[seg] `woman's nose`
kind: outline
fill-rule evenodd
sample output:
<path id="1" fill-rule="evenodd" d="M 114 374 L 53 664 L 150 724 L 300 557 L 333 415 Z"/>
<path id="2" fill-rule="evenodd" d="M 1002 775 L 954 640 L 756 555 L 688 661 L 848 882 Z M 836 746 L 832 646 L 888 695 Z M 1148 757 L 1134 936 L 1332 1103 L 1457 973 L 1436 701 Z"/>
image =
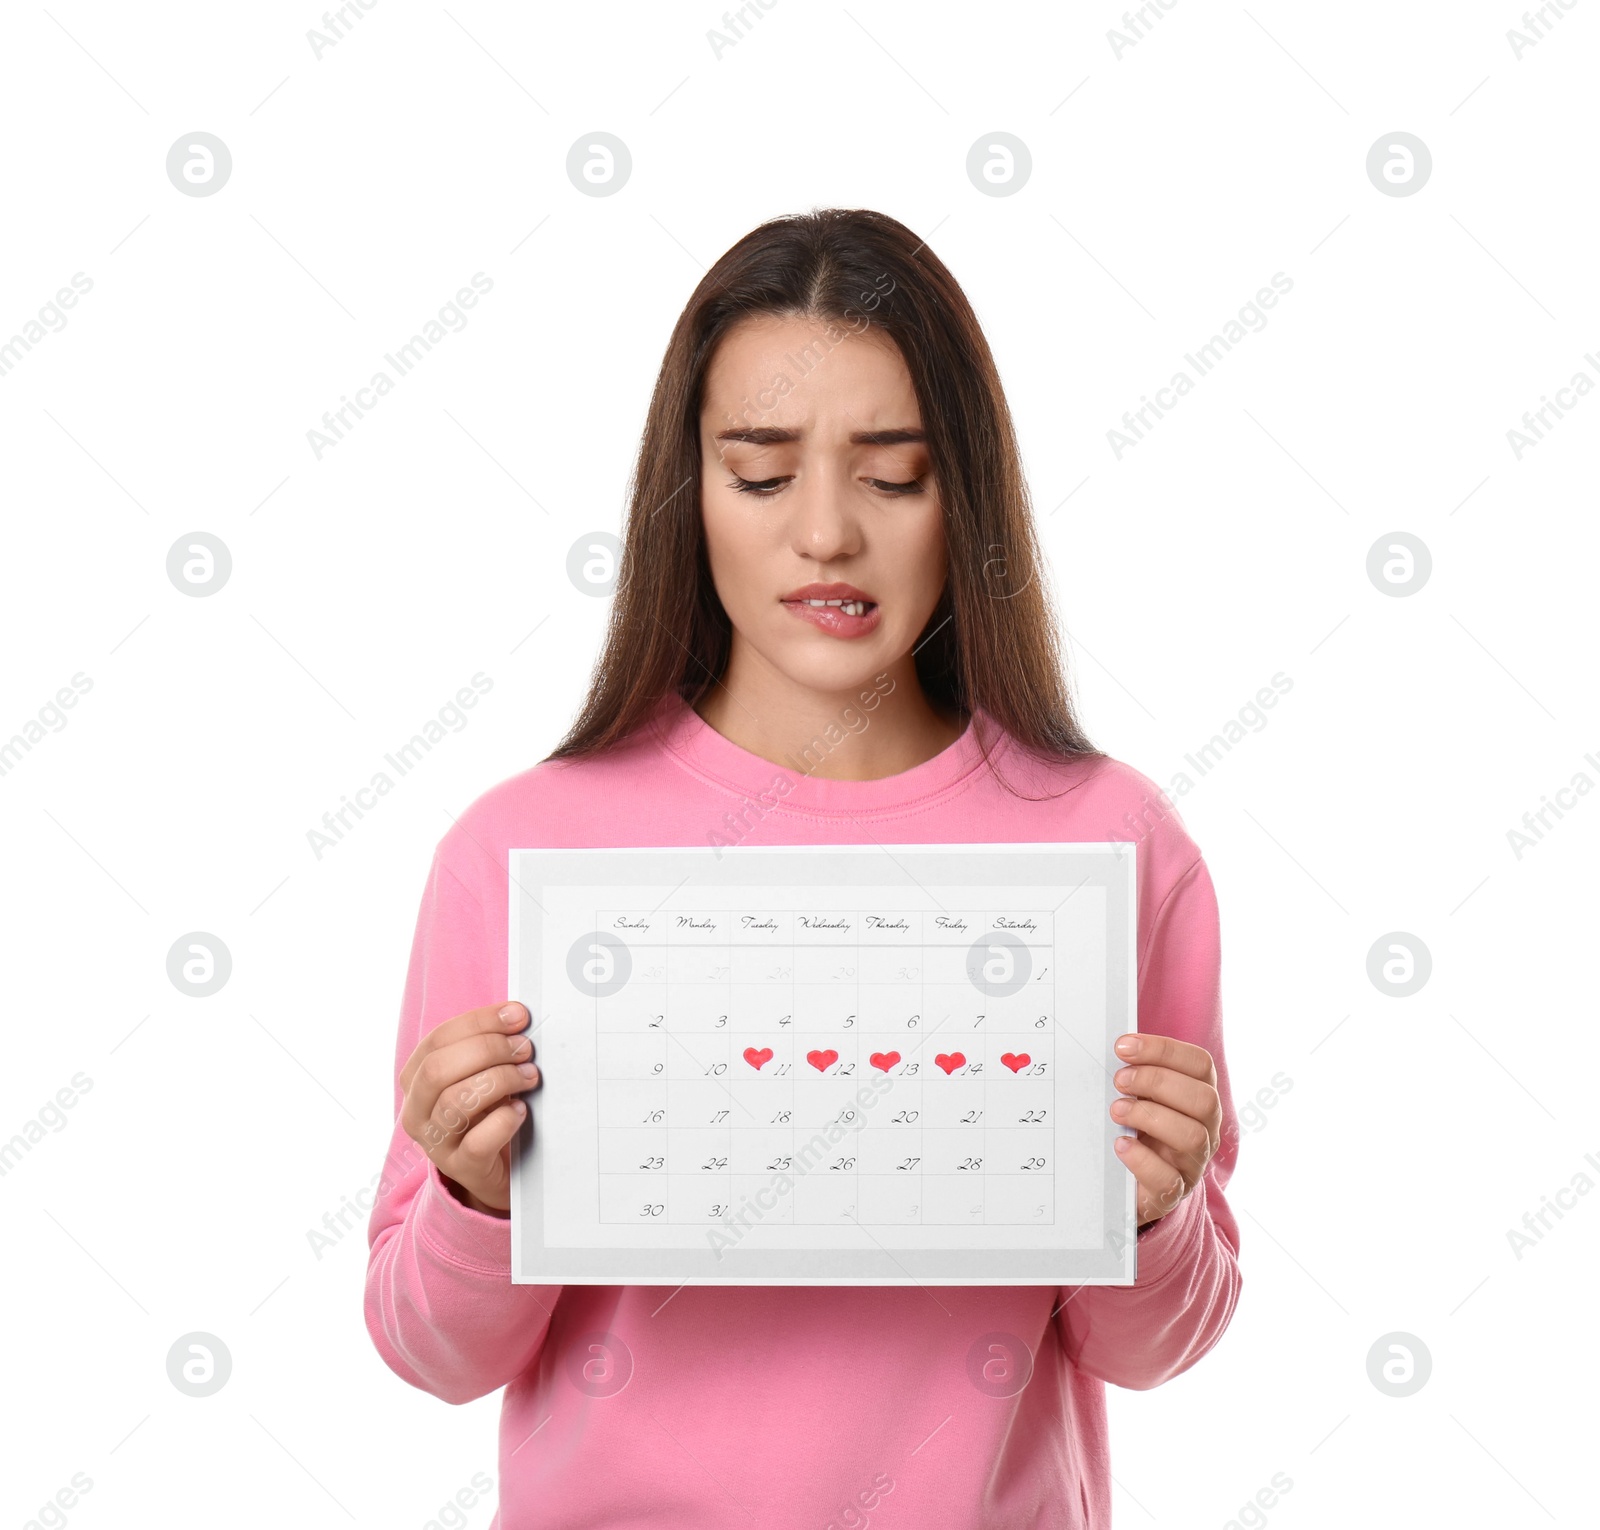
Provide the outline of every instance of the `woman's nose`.
<path id="1" fill-rule="evenodd" d="M 792 514 L 791 543 L 797 553 L 819 562 L 850 556 L 860 551 L 862 539 L 861 526 L 856 509 L 850 501 L 851 484 L 824 475 L 808 475 L 796 483 L 789 499 Z"/>

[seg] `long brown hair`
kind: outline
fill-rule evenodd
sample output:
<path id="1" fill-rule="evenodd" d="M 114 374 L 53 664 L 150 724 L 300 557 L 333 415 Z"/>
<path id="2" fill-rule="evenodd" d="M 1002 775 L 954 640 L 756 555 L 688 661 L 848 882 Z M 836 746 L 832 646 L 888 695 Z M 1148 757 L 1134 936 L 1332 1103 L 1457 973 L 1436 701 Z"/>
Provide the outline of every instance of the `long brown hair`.
<path id="1" fill-rule="evenodd" d="M 823 209 L 766 221 L 739 240 L 704 274 L 672 332 L 652 397 L 630 487 L 630 505 L 607 634 L 583 708 L 550 760 L 591 755 L 629 736 L 674 691 L 691 705 L 722 676 L 730 650 L 731 626 L 711 580 L 700 508 L 700 415 L 704 375 L 718 343 L 733 326 L 753 315 L 802 316 L 880 330 L 896 343 L 913 382 L 941 499 L 948 557 L 947 585 L 915 648 L 916 674 L 930 702 L 969 714 L 979 706 L 1019 742 L 1048 757 L 1103 757 L 1080 728 L 1069 694 L 1012 420 L 990 349 L 970 305 L 951 273 L 914 232 L 892 218 L 868 209 Z"/>

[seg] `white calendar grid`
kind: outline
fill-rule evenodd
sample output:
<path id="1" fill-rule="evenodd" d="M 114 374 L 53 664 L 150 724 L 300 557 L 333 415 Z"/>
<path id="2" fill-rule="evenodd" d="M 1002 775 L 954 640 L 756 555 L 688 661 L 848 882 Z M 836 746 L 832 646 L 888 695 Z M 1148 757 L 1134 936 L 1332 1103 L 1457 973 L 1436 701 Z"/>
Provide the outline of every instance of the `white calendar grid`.
<path id="1" fill-rule="evenodd" d="M 923 911 L 880 905 L 809 913 L 759 901 L 772 890 L 749 888 L 735 906 L 656 910 L 594 907 L 590 929 L 626 933 L 632 977 L 621 993 L 593 999 L 599 1108 L 596 1119 L 597 1219 L 604 1224 L 719 1224 L 788 1177 L 793 1186 L 763 1217 L 769 1225 L 860 1223 L 872 1225 L 1049 1225 L 1055 1221 L 1056 1108 L 1052 1073 L 1057 1039 L 1054 918 L 1050 909 L 1025 907 Z M 1015 970 L 1015 949 L 1025 949 L 1029 980 L 1014 994 L 984 995 L 966 970 L 973 943 L 997 930 L 1008 937 L 986 957 L 997 979 Z M 857 1088 L 867 1078 L 895 1087 L 870 1117 L 858 1103 Z M 846 1135 L 816 1154 L 830 1125 Z"/>
<path id="2" fill-rule="evenodd" d="M 1136 864 L 1131 845 L 1100 843 L 516 850 L 510 853 L 509 991 L 529 1004 L 542 1077 L 512 1156 L 513 1281 L 783 1284 L 1129 1283 L 1136 1277 L 1131 1177 L 1111 1149 L 1112 1038 L 1135 1023 Z"/>

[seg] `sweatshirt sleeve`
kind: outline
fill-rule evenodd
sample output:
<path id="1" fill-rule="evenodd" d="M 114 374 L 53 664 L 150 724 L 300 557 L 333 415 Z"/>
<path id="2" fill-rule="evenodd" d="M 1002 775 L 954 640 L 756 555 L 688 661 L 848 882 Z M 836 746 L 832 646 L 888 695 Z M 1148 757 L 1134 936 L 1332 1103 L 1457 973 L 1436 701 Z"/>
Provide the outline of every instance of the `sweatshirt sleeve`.
<path id="1" fill-rule="evenodd" d="M 1195 1043 L 1209 1050 L 1216 1068 L 1222 1116 L 1219 1146 L 1201 1179 L 1174 1209 L 1138 1234 L 1137 1280 L 1134 1285 L 1060 1287 L 1054 1321 L 1067 1354 L 1081 1370 L 1127 1389 L 1149 1389 L 1191 1367 L 1216 1344 L 1230 1322 L 1240 1291 L 1237 1223 L 1224 1194 L 1237 1157 L 1239 1134 L 1222 1046 L 1218 912 L 1213 884 L 1203 860 L 1197 858 L 1172 886 L 1154 915 L 1138 980 L 1138 1029 Z"/>
<path id="2" fill-rule="evenodd" d="M 510 1221 L 469 1208 L 454 1196 L 445 1178 L 400 1123 L 400 1071 L 423 1035 L 458 1013 L 503 999 L 507 983 L 502 953 L 491 949 L 482 906 L 444 861 L 448 834 L 436 851 L 420 906 L 403 997 L 395 1062 L 395 1126 L 368 1227 L 369 1257 L 364 1300 L 366 1326 L 384 1362 L 405 1381 L 450 1403 L 467 1403 L 508 1383 L 539 1357 L 562 1286 L 512 1284 Z"/>

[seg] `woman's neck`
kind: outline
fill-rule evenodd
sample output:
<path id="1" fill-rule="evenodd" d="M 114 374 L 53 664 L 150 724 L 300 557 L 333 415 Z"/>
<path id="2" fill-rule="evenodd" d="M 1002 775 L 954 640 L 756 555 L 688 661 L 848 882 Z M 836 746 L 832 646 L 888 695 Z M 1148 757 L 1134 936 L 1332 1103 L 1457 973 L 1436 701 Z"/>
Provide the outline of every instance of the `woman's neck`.
<path id="1" fill-rule="evenodd" d="M 821 737 L 836 745 L 823 752 L 812 774 L 824 779 L 873 780 L 905 772 L 944 751 L 962 735 L 968 719 L 953 708 L 933 706 L 919 684 L 910 656 L 864 685 L 836 692 L 817 690 L 797 683 L 776 672 L 754 673 L 746 666 L 730 663 L 726 675 L 695 703 L 696 712 L 706 724 L 744 750 L 775 763 L 808 757 L 806 745 Z"/>

